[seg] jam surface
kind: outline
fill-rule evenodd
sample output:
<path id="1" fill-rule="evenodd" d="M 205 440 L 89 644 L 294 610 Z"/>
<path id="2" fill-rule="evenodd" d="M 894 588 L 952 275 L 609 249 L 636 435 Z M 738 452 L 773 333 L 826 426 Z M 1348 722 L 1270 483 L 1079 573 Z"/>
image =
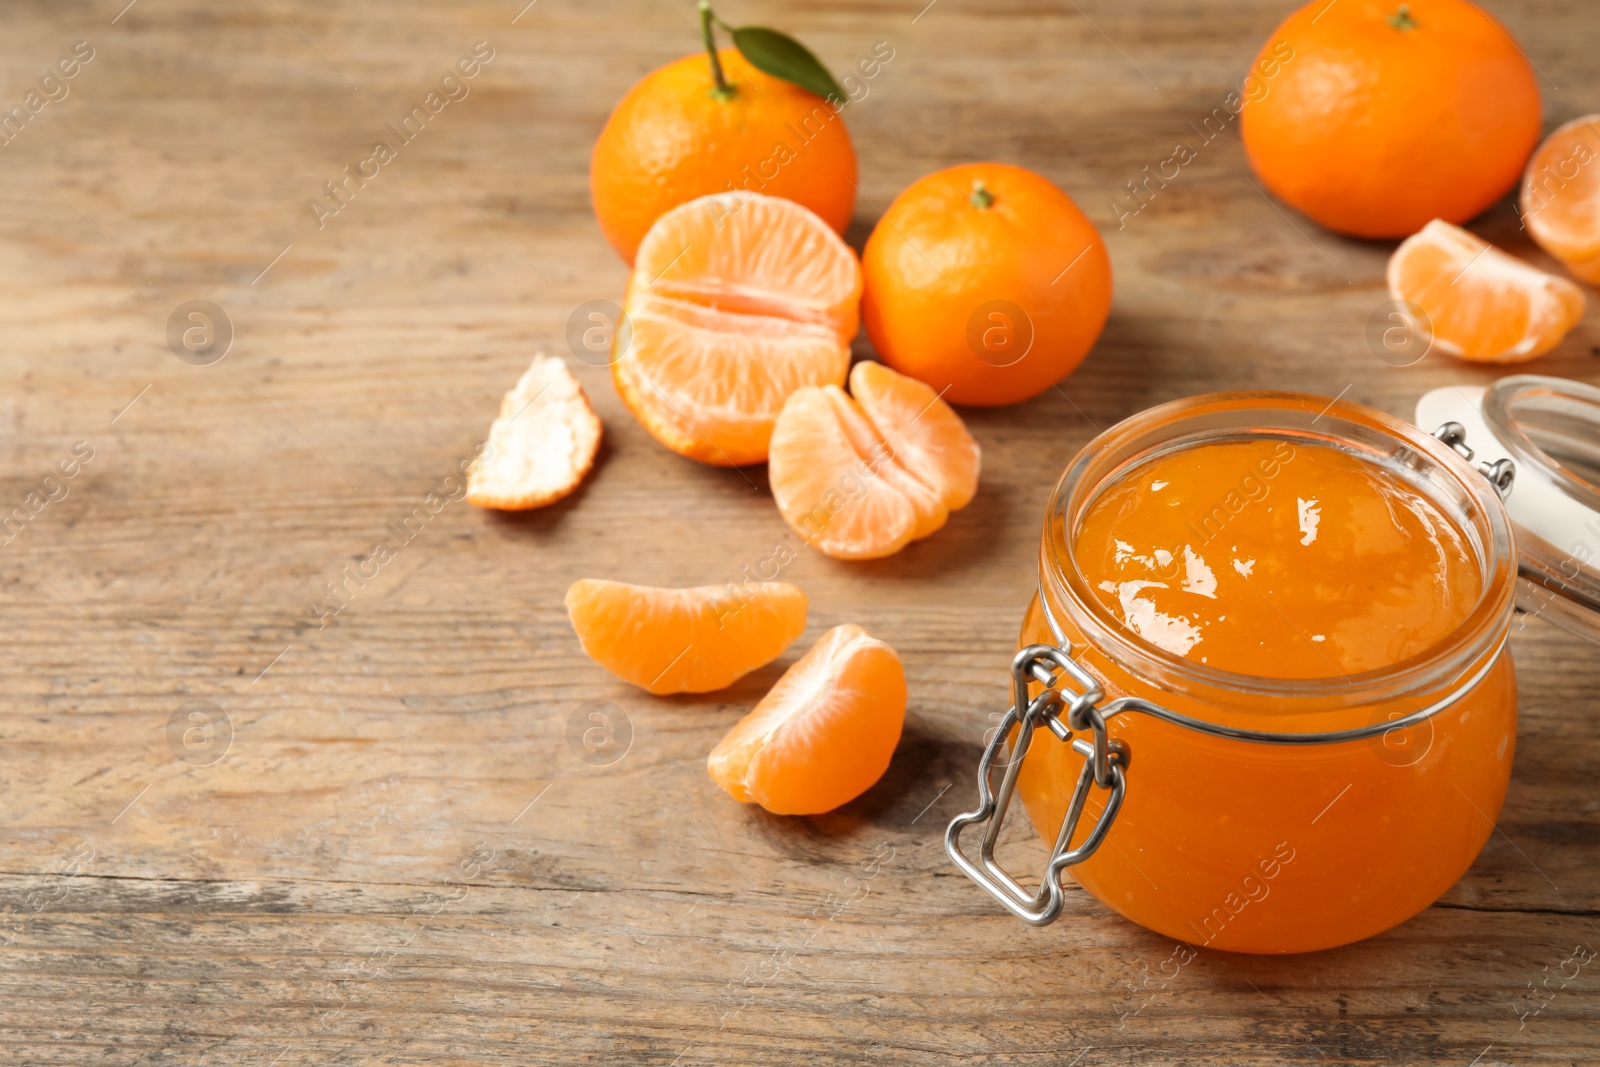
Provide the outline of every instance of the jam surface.
<path id="1" fill-rule="evenodd" d="M 1090 504 L 1075 536 L 1074 553 L 1083 577 L 1112 615 L 1147 643 L 1209 667 L 1258 677 L 1287 679 L 1336 677 L 1386 667 L 1428 650 L 1455 629 L 1479 600 L 1482 579 L 1477 557 L 1460 525 L 1413 485 L 1374 462 L 1324 444 L 1260 439 L 1199 445 L 1134 465 Z"/>

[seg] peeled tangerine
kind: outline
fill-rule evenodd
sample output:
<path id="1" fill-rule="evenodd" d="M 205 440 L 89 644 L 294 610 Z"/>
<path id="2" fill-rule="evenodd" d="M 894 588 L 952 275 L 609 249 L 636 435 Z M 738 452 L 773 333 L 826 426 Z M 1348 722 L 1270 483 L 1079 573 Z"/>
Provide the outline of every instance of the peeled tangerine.
<path id="1" fill-rule="evenodd" d="M 1528 163 L 1520 191 L 1520 212 L 1526 229 L 1543 248 L 1583 280 L 1600 285 L 1600 113 L 1573 120 L 1558 128 L 1540 145 Z"/>
<path id="2" fill-rule="evenodd" d="M 850 364 L 849 344 L 857 330 L 863 277 L 854 252 L 816 214 L 788 200 L 741 192 L 704 196 L 667 211 L 651 227 L 639 247 L 623 308 L 630 329 L 616 331 L 613 378 L 623 402 L 658 441 L 678 453 L 712 464 L 734 466 L 766 461 L 774 423 L 787 398 L 798 388 L 843 383 Z"/>
<path id="3" fill-rule="evenodd" d="M 775 814 L 796 815 L 823 813 L 845 804 L 870 788 L 886 771 L 903 729 L 907 692 L 901 661 L 894 649 L 853 624 L 835 627 L 785 673 L 752 712 L 735 725 L 708 757 L 708 770 L 712 779 L 738 801 L 756 803 Z"/>
<path id="4" fill-rule="evenodd" d="M 467 499 L 477 506 L 507 510 L 524 510 L 547 505 L 572 493 L 592 467 L 603 429 L 576 379 L 558 357 L 537 355 L 512 390 L 504 396 L 498 417 L 493 421 L 484 449 L 468 470 Z"/>
<path id="5" fill-rule="evenodd" d="M 1391 297 L 1418 305 L 1428 318 L 1422 326 L 1438 349 L 1470 361 L 1511 362 L 1527 361 L 1552 349 L 1583 316 L 1585 301 L 1582 291 L 1570 281 L 1538 270 L 1455 225 L 1436 219 L 1399 245 L 1390 259 L 1387 272 Z"/>
<path id="6" fill-rule="evenodd" d="M 742 676 L 774 660 L 804 630 L 808 604 L 805 593 L 791 584 L 766 582 L 740 586 L 669 589 L 584 578 L 571 585 L 565 599 L 569 617 L 586 654 L 610 672 L 655 694 L 712 692 L 726 687 Z"/>
<path id="7" fill-rule="evenodd" d="M 981 452 L 956 413 L 927 385 L 874 362 L 862 362 L 850 374 L 851 397 L 836 385 L 799 388 L 785 405 L 772 434 L 768 476 L 779 509 L 793 530 L 827 555 L 843 559 L 874 559 L 894 554 L 911 541 L 929 536 L 944 525 L 950 512 L 965 506 L 977 491 Z"/>

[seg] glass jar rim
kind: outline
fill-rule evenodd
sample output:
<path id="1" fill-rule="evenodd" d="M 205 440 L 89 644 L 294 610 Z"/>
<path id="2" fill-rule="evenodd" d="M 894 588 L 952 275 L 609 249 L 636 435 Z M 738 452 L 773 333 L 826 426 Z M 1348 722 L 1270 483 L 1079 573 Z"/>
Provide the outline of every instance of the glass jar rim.
<path id="1" fill-rule="evenodd" d="M 1594 480 L 1593 470 L 1600 469 L 1600 388 L 1568 379 L 1528 374 L 1504 377 L 1484 391 L 1479 410 L 1486 427 L 1517 466 L 1524 495 L 1510 500 L 1524 586 L 1523 607 L 1590 641 L 1600 641 L 1600 559 L 1588 539 L 1600 523 L 1600 487 Z M 1561 505 L 1589 513 L 1579 540 L 1562 545 L 1548 539 L 1554 532 L 1545 527 L 1531 530 L 1518 505 L 1526 499 L 1543 500 L 1550 489 L 1567 500 Z"/>
<path id="2" fill-rule="evenodd" d="M 1363 706 L 1411 693 L 1463 676 L 1501 648 L 1513 610 L 1517 560 L 1509 517 L 1491 482 L 1442 442 L 1414 426 L 1365 405 L 1285 390 L 1203 394 L 1151 407 L 1098 434 L 1070 463 L 1050 496 L 1041 546 L 1040 595 L 1047 609 L 1058 604 L 1093 648 L 1135 675 L 1157 681 L 1162 688 L 1213 696 L 1222 692 L 1246 698 L 1295 698 L 1329 707 Z M 1361 451 L 1422 489 L 1423 481 L 1435 488 L 1435 503 L 1460 520 L 1477 554 L 1483 580 L 1478 601 L 1452 632 L 1421 653 L 1381 668 L 1341 676 L 1283 679 L 1226 671 L 1165 651 L 1133 633 L 1093 593 L 1074 552 L 1077 521 L 1100 490 L 1146 459 L 1224 437 L 1235 439 L 1253 434 Z"/>

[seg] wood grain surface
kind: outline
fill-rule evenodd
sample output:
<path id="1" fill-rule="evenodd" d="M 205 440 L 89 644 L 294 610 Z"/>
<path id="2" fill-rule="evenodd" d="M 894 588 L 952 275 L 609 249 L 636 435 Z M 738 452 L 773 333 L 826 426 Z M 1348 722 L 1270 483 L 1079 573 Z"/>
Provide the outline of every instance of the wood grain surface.
<path id="1" fill-rule="evenodd" d="M 728 21 L 781 25 L 842 71 L 886 41 L 894 53 L 846 115 L 862 161 L 855 244 L 901 187 L 939 166 L 989 157 L 1035 167 L 1067 189 L 1106 232 L 1118 288 L 1109 327 L 1083 368 L 1032 403 L 967 415 L 986 456 L 979 496 L 938 534 L 881 563 L 848 565 L 802 550 L 783 573 L 812 597 L 808 632 L 781 661 L 710 698 L 649 698 L 583 658 L 560 599 L 581 575 L 666 584 L 722 584 L 794 544 L 757 469 L 715 470 L 666 453 L 621 409 L 604 368 L 570 359 L 607 427 L 597 470 L 567 502 L 522 517 L 484 513 L 452 497 L 451 479 L 537 347 L 567 354 L 568 319 L 586 301 L 619 299 L 626 277 L 587 207 L 587 153 L 612 104 L 645 71 L 695 48 L 690 0 L 310 3 L 303 0 L 17 2 L 2 15 L 0 106 L 19 105 L 81 40 L 93 54 L 0 150 L 0 512 L 26 506 L 29 519 L 1 537 L 5 650 L 0 659 L 0 1059 L 15 1064 L 1114 1064 L 1594 1064 L 1600 1061 L 1600 962 L 1564 979 L 1576 946 L 1600 946 L 1600 666 L 1595 649 L 1532 618 L 1514 634 L 1523 716 L 1512 789 L 1498 829 L 1466 878 L 1415 920 L 1365 943 L 1312 956 L 1262 959 L 1202 951 L 1161 989 L 1151 980 L 1174 948 L 1071 887 L 1063 921 L 1034 931 L 1005 916 L 944 857 L 942 827 L 973 802 L 978 739 L 1003 691 L 1050 485 L 1095 430 L 1158 402 L 1219 388 L 1288 387 L 1355 399 L 1404 416 L 1425 389 L 1493 376 L 1436 356 L 1402 369 L 1376 359 L 1365 338 L 1392 245 L 1340 239 L 1264 197 L 1229 128 L 1120 229 L 1115 198 L 1222 105 L 1286 2 L 879 0 L 790 5 L 724 0 Z M 905 737 L 885 779 L 856 803 L 825 817 L 787 820 L 732 802 L 706 778 L 705 753 L 818 634 L 849 620 L 899 648 L 912 692 Z M 1489 0 L 1541 72 L 1548 126 L 1600 109 L 1599 13 L 1588 0 Z M 481 41 L 493 52 L 476 77 L 334 215 L 308 207 Z M 221 362 L 191 366 L 168 348 L 168 319 L 192 299 L 222 307 L 235 335 Z M 1593 310 L 1539 371 L 1595 381 L 1600 319 Z M 1504 203 L 1473 228 L 1546 267 Z M 614 747 L 584 747 L 594 701 L 612 717 Z M 381 542 L 395 554 L 373 578 L 345 579 Z M 46 483 L 78 446 L 93 458 Z M 330 613 L 328 583 L 351 590 Z"/>

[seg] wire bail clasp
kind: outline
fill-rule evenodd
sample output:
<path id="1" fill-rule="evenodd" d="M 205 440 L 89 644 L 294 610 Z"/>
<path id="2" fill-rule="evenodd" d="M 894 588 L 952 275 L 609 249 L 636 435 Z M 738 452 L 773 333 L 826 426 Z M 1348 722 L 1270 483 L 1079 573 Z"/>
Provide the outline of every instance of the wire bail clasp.
<path id="1" fill-rule="evenodd" d="M 1048 925 L 1059 916 L 1065 900 L 1059 877 L 1064 869 L 1088 859 L 1103 842 L 1123 802 L 1128 752 L 1123 744 L 1108 737 L 1106 722 L 1097 704 L 1105 694 L 1099 682 L 1073 658 L 1070 642 L 1065 649 L 1040 643 L 1019 650 L 1012 663 L 1013 703 L 983 751 L 978 776 L 980 806 L 977 810 L 957 816 L 946 829 L 945 850 L 961 870 L 1019 918 L 1035 926 Z M 999 866 L 993 852 L 1015 789 L 1018 774 L 1036 729 L 1042 724 L 1085 759 L 1038 889 L 1031 893 Z M 1079 823 L 1091 786 L 1108 791 L 1104 809 L 1083 841 L 1075 848 L 1069 846 Z M 968 825 L 987 823 L 976 863 L 961 850 L 960 835 Z M 1016 737 L 997 793 L 991 790 L 991 771 L 1015 728 Z M 1029 686 L 1035 680 L 1044 686 L 1043 692 L 1029 700 Z M 1089 733 L 1094 741 L 1072 737 L 1075 731 Z"/>

